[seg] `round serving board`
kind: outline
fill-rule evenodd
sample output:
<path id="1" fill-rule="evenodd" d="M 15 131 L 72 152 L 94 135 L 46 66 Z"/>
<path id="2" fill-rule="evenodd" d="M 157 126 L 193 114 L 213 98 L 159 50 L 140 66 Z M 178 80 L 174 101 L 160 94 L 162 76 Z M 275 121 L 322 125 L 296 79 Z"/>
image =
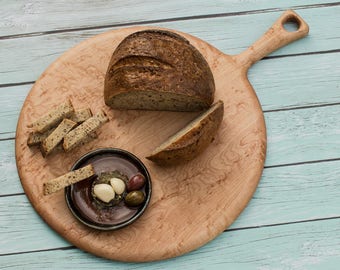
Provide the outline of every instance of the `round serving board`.
<path id="1" fill-rule="evenodd" d="M 110 109 L 104 104 L 103 95 L 104 78 L 109 60 L 116 46 L 129 34 L 150 27 L 134 27 L 107 32 L 87 40 L 66 52 L 49 67 L 36 82 L 25 100 L 18 122 L 16 138 L 16 158 L 19 175 L 25 191 L 34 208 L 48 224 L 62 236 L 76 246 L 91 253 L 114 260 L 129 261 L 148 261 L 165 259 L 183 254 L 197 248 L 211 240 L 225 230 L 237 217 L 245 207 L 255 191 L 263 170 L 266 148 L 266 132 L 263 114 L 255 93 L 246 76 L 248 68 L 255 62 L 275 49 L 307 34 L 308 28 L 300 17 L 291 11 L 287 11 L 260 40 L 239 56 L 228 56 L 201 40 L 187 34 L 177 32 L 185 37 L 201 52 L 208 62 L 214 75 L 216 86 L 215 100 L 223 100 L 225 109 L 223 122 L 217 133 L 216 138 L 204 152 L 192 161 L 173 167 L 160 167 L 145 158 L 154 148 L 196 116 L 198 113 L 145 111 L 119 111 Z M 150 204 L 144 215 L 131 225 L 120 230 L 108 232 L 98 231 L 84 226 L 75 219 L 67 208 L 63 191 L 47 196 L 43 196 L 43 182 L 68 172 L 78 158 L 91 150 L 104 147 L 113 147 L 125 149 L 135 154 L 145 163 L 151 175 L 153 186 L 153 191 Z M 30 130 L 27 125 L 67 98 L 71 99 L 75 108 L 91 108 L 94 113 L 103 108 L 111 120 L 99 129 L 97 139 L 68 153 L 58 152 L 46 158 L 42 157 L 38 148 L 34 147 L 29 148 L 26 143 Z M 299 30 L 293 33 L 286 32 L 282 26 L 282 22 L 293 19 L 299 23 Z"/>

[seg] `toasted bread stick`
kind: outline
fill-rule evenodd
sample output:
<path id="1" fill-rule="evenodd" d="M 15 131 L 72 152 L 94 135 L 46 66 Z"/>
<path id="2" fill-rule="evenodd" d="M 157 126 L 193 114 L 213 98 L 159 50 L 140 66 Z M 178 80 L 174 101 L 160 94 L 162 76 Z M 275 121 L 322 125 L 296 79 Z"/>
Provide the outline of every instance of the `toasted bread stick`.
<path id="1" fill-rule="evenodd" d="M 93 166 L 90 164 L 77 170 L 72 171 L 54 179 L 48 181 L 43 184 L 43 189 L 44 195 L 46 195 L 51 194 L 60 190 L 70 185 L 86 179 L 94 175 L 95 173 Z"/>
<path id="2" fill-rule="evenodd" d="M 44 157 L 51 153 L 54 148 L 60 143 L 65 136 L 77 123 L 72 121 L 68 119 L 64 119 L 58 126 L 47 138 L 42 141 L 41 148 L 42 153 Z"/>
<path id="3" fill-rule="evenodd" d="M 64 118 L 66 118 L 71 115 L 74 111 L 73 105 L 72 104 L 70 100 L 65 101 L 67 102 L 61 104 L 44 115 L 28 126 L 30 128 L 34 128 L 32 129 L 36 132 L 42 133 L 54 127 L 60 123 Z"/>
<path id="4" fill-rule="evenodd" d="M 65 137 L 63 143 L 63 147 L 66 152 L 69 151 L 81 143 L 88 138 L 89 134 L 93 133 L 96 130 L 104 123 L 108 121 L 106 114 L 102 111 L 99 112 L 69 132 Z"/>
<path id="5" fill-rule="evenodd" d="M 92 113 L 90 109 L 89 108 L 85 108 L 85 109 L 76 110 L 69 118 L 71 120 L 79 124 L 85 121 L 91 117 L 92 117 Z"/>

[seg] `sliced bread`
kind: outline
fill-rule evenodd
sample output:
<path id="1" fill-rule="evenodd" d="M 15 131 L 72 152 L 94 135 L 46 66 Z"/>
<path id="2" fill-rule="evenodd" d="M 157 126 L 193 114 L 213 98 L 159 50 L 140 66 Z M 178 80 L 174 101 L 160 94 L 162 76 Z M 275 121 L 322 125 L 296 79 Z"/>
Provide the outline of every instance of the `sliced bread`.
<path id="1" fill-rule="evenodd" d="M 95 173 L 93 166 L 90 164 L 77 170 L 72 171 L 54 179 L 48 181 L 43 184 L 43 191 L 44 195 L 46 195 L 51 194 L 60 190 L 68 186 L 78 182 L 86 179 L 96 174 Z"/>
<path id="2" fill-rule="evenodd" d="M 51 128 L 43 133 L 35 132 L 30 132 L 27 141 L 27 145 L 30 146 L 38 145 L 45 139 L 53 132 L 55 128 Z"/>
<path id="3" fill-rule="evenodd" d="M 104 96 L 105 103 L 109 106 L 115 109 L 134 109 L 157 110 L 184 111 L 196 111 L 209 108 L 213 101 L 215 88 L 213 75 L 207 62 L 198 50 L 190 44 L 188 40 L 181 36 L 170 31 L 158 30 L 146 30 L 133 33 L 125 38 L 114 51 L 105 77 Z"/>
<path id="4" fill-rule="evenodd" d="M 66 152 L 69 151 L 77 146 L 83 142 L 89 139 L 89 136 L 92 136 L 97 129 L 104 123 L 108 121 L 108 119 L 106 115 L 103 111 L 100 111 L 100 112 L 91 117 L 71 131 L 64 137 L 63 146 L 63 147 Z"/>
<path id="5" fill-rule="evenodd" d="M 79 124 L 85 121 L 91 117 L 93 116 L 91 109 L 87 108 L 83 108 L 85 109 L 82 109 L 74 111 L 74 113 L 70 115 L 69 119 Z"/>
<path id="6" fill-rule="evenodd" d="M 51 153 L 55 147 L 59 144 L 66 135 L 73 127 L 77 125 L 77 123 L 68 119 L 64 119 L 58 126 L 47 138 L 42 141 L 41 147 L 41 151 L 44 157 Z"/>
<path id="7" fill-rule="evenodd" d="M 200 154 L 212 141 L 222 121 L 224 112 L 223 101 L 218 101 L 208 110 L 200 115 L 154 150 L 147 158 L 148 159 L 161 165 L 175 164 L 191 160 Z"/>
<path id="8" fill-rule="evenodd" d="M 32 129 L 36 132 L 42 133 L 48 130 L 57 125 L 65 118 L 66 118 L 71 115 L 74 111 L 73 104 L 72 106 L 71 100 L 68 99 L 66 102 L 61 104 L 44 115 L 28 126 L 30 128 L 34 128 Z"/>

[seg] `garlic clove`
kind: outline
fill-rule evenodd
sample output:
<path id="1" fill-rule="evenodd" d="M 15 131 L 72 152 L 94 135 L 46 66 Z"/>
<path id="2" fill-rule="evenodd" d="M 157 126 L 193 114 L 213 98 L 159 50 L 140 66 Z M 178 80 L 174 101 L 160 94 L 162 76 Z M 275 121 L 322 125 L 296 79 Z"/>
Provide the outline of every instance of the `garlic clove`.
<path id="1" fill-rule="evenodd" d="M 112 187 L 116 194 L 120 195 L 125 191 L 126 187 L 126 186 L 123 180 L 122 180 L 118 178 L 112 178 L 111 180 L 110 178 L 110 183 Z"/>
<path id="2" fill-rule="evenodd" d="M 96 184 L 93 191 L 94 195 L 100 200 L 106 203 L 110 202 L 115 196 L 115 192 L 111 186 L 107 184 Z"/>

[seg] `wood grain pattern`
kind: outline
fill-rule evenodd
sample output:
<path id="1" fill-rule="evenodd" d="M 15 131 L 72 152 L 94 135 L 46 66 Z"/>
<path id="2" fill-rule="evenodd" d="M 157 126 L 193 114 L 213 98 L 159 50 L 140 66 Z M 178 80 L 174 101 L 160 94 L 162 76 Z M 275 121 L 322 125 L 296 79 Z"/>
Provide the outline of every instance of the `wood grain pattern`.
<path id="1" fill-rule="evenodd" d="M 332 162 L 326 162 L 285 167 L 269 168 L 264 169 L 263 175 L 256 191 L 251 201 L 242 213 L 231 226 L 230 229 L 244 229 L 253 227 L 303 221 L 316 219 L 325 219 L 338 216 L 340 218 L 340 189 L 334 188 L 340 185 L 340 181 L 338 175 L 340 175 L 340 161 L 334 161 Z M 70 247 L 69 243 L 65 241 L 50 229 L 48 227 L 35 212 L 25 195 L 0 197 L 0 211 L 1 215 L 0 224 L 1 231 L 0 238 L 0 255 L 10 253 L 30 252 L 40 250 L 52 249 Z M 18 185 L 16 192 L 20 189 L 19 179 L 13 178 L 1 183 L 2 186 L 10 186 L 10 180 Z M 12 218 L 14 212 L 16 213 L 14 218 Z"/>
<path id="2" fill-rule="evenodd" d="M 1 83 L 13 83 L 36 80 L 41 73 L 45 70 L 50 63 L 54 61 L 65 51 L 82 41 L 97 34 L 101 33 L 106 30 L 100 29 L 93 30 L 80 30 L 54 34 L 52 35 L 34 36 L 27 38 L 21 38 L 1 40 L 0 61 L 0 79 Z M 267 30 L 269 21 L 274 21 L 280 16 L 281 12 L 258 13 L 241 16 L 220 17 L 195 20 L 179 21 L 159 23 L 152 25 L 172 29 L 176 29 L 188 33 L 206 41 L 223 52 L 230 54 L 238 54 Z M 340 43 L 338 16 L 340 12 L 340 6 L 314 9 L 316 8 L 312 8 L 300 10 L 299 13 L 309 24 L 312 30 L 311 35 L 302 40 L 296 41 L 293 46 L 286 46 L 272 53 L 271 56 L 282 56 L 292 54 L 297 54 L 333 50 L 339 48 L 338 44 Z M 305 71 L 303 76 L 308 76 L 308 69 L 301 69 Z M 21 48 L 30 48 L 29 53 Z M 258 69 L 257 65 L 250 70 L 252 71 Z M 285 69 L 284 64 L 280 68 Z M 314 19 L 317 15 L 318 20 Z M 250 32 L 248 28 L 252 28 Z M 116 27 L 114 29 L 120 29 Z"/>
<path id="3" fill-rule="evenodd" d="M 76 249 L 60 250 L 49 250 L 37 253 L 15 254 L 0 258 L 7 269 L 46 269 L 46 267 L 65 269 L 69 267 L 73 269 L 91 269 L 95 268 L 106 269 L 191 269 L 203 270 L 207 268 L 217 270 L 228 268 L 245 270 L 260 269 L 296 269 L 303 270 L 318 269 L 337 270 L 340 256 L 339 246 L 340 242 L 339 237 L 340 219 L 293 224 L 227 232 L 202 248 L 184 256 L 165 261 L 146 263 L 123 263 L 95 258 L 89 254 Z"/>
<path id="4" fill-rule="evenodd" d="M 249 70 L 248 77 L 257 94 L 264 111 L 271 110 L 293 109 L 297 107 L 326 105 L 339 103 L 340 98 L 339 83 L 338 77 L 340 66 L 340 53 L 328 53 L 326 54 L 316 54 L 292 57 L 278 58 L 259 62 Z M 29 91 L 33 84 L 28 85 L 24 85 L 1 88 L 0 113 L 0 139 L 7 138 L 14 138 L 17 120 L 23 103 Z M 326 108 L 324 117 L 322 110 L 313 109 L 309 112 L 317 115 L 314 125 L 318 125 L 329 113 Z M 280 114 L 276 115 L 268 116 L 266 120 L 273 122 L 272 126 L 276 126 L 275 121 L 284 121 L 285 116 Z M 296 115 L 303 117 L 304 111 L 297 111 Z M 295 124 L 288 121 L 286 125 Z M 280 75 L 285 73 L 285 77 Z"/>
<path id="5" fill-rule="evenodd" d="M 337 135 L 340 131 L 340 114 L 339 116 L 340 105 L 336 106 L 331 106 L 319 107 L 287 111 L 280 111 L 265 113 L 265 120 L 268 131 L 267 135 L 268 147 L 268 151 L 266 161 L 266 166 L 281 166 L 285 164 L 292 164 L 300 162 L 320 161 L 328 159 L 339 159 L 340 147 L 339 140 Z M 2 184 L 2 188 L 0 191 L 0 196 L 13 193 L 19 193 L 23 192 L 21 185 L 19 181 L 15 163 L 14 140 L 5 140 L 0 142 L 0 169 L 2 173 L 0 180 Z M 2 128 L 8 121 L 6 121 L 1 123 Z M 335 173 L 336 169 L 328 168 Z M 308 123 L 307 128 L 303 123 Z M 308 136 L 308 140 L 304 139 Z M 14 120 L 18 119 L 15 116 Z"/>
<path id="6" fill-rule="evenodd" d="M 296 111 L 285 111 L 280 114 L 282 121 L 275 122 L 270 119 L 273 115 L 269 113 L 268 118 L 267 126 L 270 140 L 268 142 L 270 154 L 265 162 L 268 167 L 275 164 L 286 164 L 306 161 L 307 155 L 309 161 L 314 161 L 326 159 L 331 159 L 339 157 L 338 150 L 332 151 L 340 148 L 340 141 L 338 137 L 340 131 L 340 127 L 339 118 L 340 120 L 339 110 L 340 106 L 329 107 L 325 107 L 306 109 L 301 114 Z M 322 111 L 323 119 L 317 119 L 320 111 Z M 282 134 L 285 134 L 285 142 L 281 143 Z M 290 125 L 286 125 L 284 119 L 289 119 Z M 294 145 L 292 148 L 292 142 Z"/>
<path id="7" fill-rule="evenodd" d="M 20 35 L 12 40 L 0 36 L 0 185 L 0 268 L 9 269 L 102 269 L 229 269 L 251 270 L 287 269 L 302 270 L 321 269 L 338 270 L 340 263 L 337 220 L 323 219 L 334 215 L 340 217 L 339 160 L 324 161 L 328 158 L 339 158 L 340 106 L 340 102 L 339 79 L 340 49 L 339 1 L 308 0 L 304 1 L 232 0 L 224 1 L 162 1 L 156 0 L 110 1 L 104 0 L 94 1 L 83 0 L 74 2 L 62 1 L 17 0 L 1 2 L 0 34 Z M 148 19 L 166 19 L 157 25 L 189 33 L 206 41 L 223 52 L 236 55 L 266 30 L 269 22 L 275 20 L 281 7 L 299 5 L 298 12 L 311 26 L 310 36 L 270 54 L 279 58 L 269 58 L 256 64 L 249 70 L 248 77 L 258 96 L 264 110 L 275 110 L 264 113 L 268 132 L 267 164 L 280 167 L 265 169 L 259 185 L 250 203 L 231 227 L 238 230 L 222 234 L 213 241 L 201 248 L 186 255 L 165 261 L 139 264 L 114 262 L 96 257 L 72 247 L 40 219 L 24 195 L 14 195 L 23 191 L 16 171 L 14 147 L 15 127 L 23 101 L 32 85 L 5 87 L 1 84 L 36 80 L 43 70 L 63 52 L 84 39 L 110 29 L 104 26 L 118 23 L 149 24 Z M 93 31 L 74 30 L 83 26 L 96 27 Z M 41 33 L 49 30 L 61 30 L 56 34 Z M 311 164 L 304 164 L 312 159 L 317 162 Z M 304 163 L 284 166 L 297 161 Z M 306 109 L 295 109 L 304 106 L 313 107 Z M 37 32 L 31 35 L 24 35 L 28 32 Z M 298 224 L 284 224 L 302 221 Z M 290 112 L 279 110 L 288 108 Z M 257 224 L 266 228 L 252 226 Z M 204 15 L 200 19 L 195 15 Z"/>
<path id="8" fill-rule="evenodd" d="M 146 112 L 120 112 L 106 111 L 112 120 L 99 136 L 101 139 L 67 155 L 54 156 L 46 160 L 26 147 L 24 138 L 28 135 L 26 125 L 41 112 L 34 108 L 48 108 L 62 98 L 62 92 L 67 91 L 75 106 L 91 101 L 87 106 L 94 108 L 103 108 L 102 85 L 106 67 L 105 61 L 119 40 L 129 32 L 123 31 L 120 35 L 101 35 L 105 42 L 99 39 L 91 40 L 77 48 L 77 55 L 71 52 L 56 63 L 56 70 L 47 71 L 34 87 L 25 102 L 17 130 L 16 150 L 19 173 L 26 193 L 36 209 L 51 226 L 67 239 L 81 248 L 98 255 L 119 260 L 135 261 L 154 260 L 176 256 L 198 247 L 221 232 L 233 221 L 250 198 L 260 176 L 264 160 L 264 125 L 261 111 L 254 94 L 244 94 L 236 105 L 226 100 L 228 111 L 227 116 L 238 113 L 232 121 L 228 120 L 228 125 L 237 135 L 243 129 L 253 132 L 255 136 L 247 143 L 247 134 L 241 136 L 245 143 L 233 142 L 230 136 L 223 138 L 219 137 L 206 153 L 191 163 L 172 170 L 161 169 L 144 160 L 154 180 L 152 199 L 148 211 L 134 224 L 117 232 L 100 233 L 85 228 L 74 219 L 66 208 L 63 194 L 56 194 L 47 198 L 42 196 L 41 179 L 48 179 L 65 172 L 78 157 L 92 148 L 111 146 L 127 149 L 142 158 L 163 139 L 186 122 L 193 114 Z M 242 184 L 238 183 L 238 178 L 232 170 L 233 165 L 244 169 L 253 167 L 252 173 L 244 176 Z M 242 113 L 253 115 L 245 123 L 245 128 L 232 126 L 240 122 Z M 227 172 L 221 171 L 216 178 L 209 177 L 215 168 L 224 167 L 227 163 L 230 167 Z M 216 158 L 215 152 L 227 152 L 220 147 L 233 149 L 232 156 L 220 156 Z M 242 156 L 249 155 L 253 149 L 254 158 L 242 164 L 240 160 Z M 78 62 L 79 57 L 83 60 L 82 65 L 78 64 L 78 70 L 74 71 L 74 63 Z M 228 181 L 229 190 L 221 190 L 220 185 Z M 214 204 L 203 204 L 207 199 L 207 186 L 209 190 L 208 196 Z M 81 72 L 82 84 L 78 84 L 77 72 Z M 223 202 L 224 195 L 230 196 L 231 201 Z M 59 93 L 52 101 L 50 93 Z M 155 129 L 143 129 L 152 123 Z M 244 108 L 237 108 L 238 103 L 245 104 Z M 160 130 L 158 136 L 153 135 L 155 130 Z M 225 138 L 232 141 L 223 145 Z M 226 122 L 220 132 L 226 131 Z M 167 128 L 161 128 L 166 121 L 168 124 Z M 226 216 L 219 215 L 226 209 Z M 165 249 L 163 243 L 167 243 L 172 240 Z M 66 90 L 77 89 L 73 93 Z M 38 172 L 37 168 L 47 168 Z M 212 161 L 207 165 L 205 159 Z M 207 53 L 214 53 L 212 48 Z M 204 170 L 197 171 L 197 166 Z M 135 242 L 143 244 L 143 248 L 139 245 Z M 226 180 L 226 174 L 231 176 Z M 246 190 L 242 185 L 248 185 Z M 55 76 L 63 73 L 62 77 Z M 183 224 L 187 225 L 183 231 Z M 134 241 L 127 240 L 133 237 Z M 89 65 L 89 57 L 92 61 Z M 50 90 L 54 84 L 54 90 Z M 195 176 L 200 173 L 200 177 Z"/>
<path id="9" fill-rule="evenodd" d="M 60 0 L 56 2 L 50 2 L 26 0 L 18 0 L 16 1 L 5 1 L 2 5 L 0 12 L 0 35 L 10 35 L 21 34 L 29 32 L 39 32 L 64 29 L 95 27 L 100 27 L 104 25 L 108 25 L 134 23 L 144 21 L 177 19 L 188 16 L 188 17 L 214 14 L 227 13 L 231 14 L 240 12 L 269 10 L 286 9 L 290 6 L 296 5 L 298 9 L 303 9 L 307 5 L 321 4 L 319 0 L 304 0 L 302 4 L 292 0 L 287 0 L 283 2 L 260 0 L 249 0 L 245 1 L 241 0 L 215 0 L 214 2 L 203 0 L 187 1 L 175 0 L 166 2 L 158 3 L 152 0 L 142 0 L 126 1 L 122 4 L 113 3 L 106 0 L 98 1 L 94 4 L 87 1 L 79 1 L 76 3 L 71 3 L 67 0 Z M 337 3 L 337 0 L 328 0 L 327 3 Z"/>
<path id="10" fill-rule="evenodd" d="M 54 104 L 67 96 L 72 99 L 74 105 L 88 103 L 96 108 L 103 108 L 102 86 L 107 62 L 112 51 L 125 36 L 137 30 L 133 28 L 103 34 L 82 43 L 62 56 L 45 71 L 33 87 L 25 102 L 18 122 L 16 144 L 16 155 L 19 174 L 26 193 L 35 208 L 45 221 L 64 237 L 82 249 L 107 258 L 126 261 L 148 261 L 174 257 L 192 250 L 214 238 L 233 222 L 247 204 L 256 188 L 263 168 L 266 142 L 264 121 L 260 105 L 253 90 L 246 77 L 246 73 L 250 65 L 272 51 L 306 35 L 309 27 L 293 11 L 286 11 L 262 38 L 242 54 L 234 57 L 223 54 L 203 41 L 183 33 L 196 48 L 200 50 L 211 66 L 216 82 L 216 99 L 224 100 L 226 121 L 222 123 L 218 137 L 206 152 L 192 162 L 178 166 L 176 170 L 158 167 L 142 159 L 149 168 L 152 178 L 156 180 L 153 185 L 154 193 L 149 208 L 140 220 L 132 225 L 117 232 L 100 232 L 91 230 L 76 222 L 67 210 L 63 195 L 59 193 L 46 198 L 42 194 L 42 179 L 51 178 L 61 174 L 74 162 L 76 157 L 94 147 L 113 146 L 127 149 L 142 158 L 163 138 L 188 119 L 179 113 L 157 112 L 129 112 L 107 111 L 109 117 L 113 120 L 100 136 L 100 140 L 72 153 L 44 159 L 35 152 L 28 149 L 25 143 L 28 132 L 27 124 Z M 284 31 L 283 23 L 289 19 L 299 20 L 299 29 L 295 32 Z M 143 129 L 151 121 L 153 129 Z M 164 122 L 169 125 L 164 128 Z M 155 130 L 159 131 L 155 137 Z"/>
<path id="11" fill-rule="evenodd" d="M 5 188 L 0 192 L 0 196 L 5 195 L 18 193 L 22 193 L 23 191 L 22 187 L 19 180 L 17 169 L 15 162 L 15 144 L 14 140 L 6 140 L 4 141 L 0 141 L 0 171 L 1 169 L 0 185 Z"/>

